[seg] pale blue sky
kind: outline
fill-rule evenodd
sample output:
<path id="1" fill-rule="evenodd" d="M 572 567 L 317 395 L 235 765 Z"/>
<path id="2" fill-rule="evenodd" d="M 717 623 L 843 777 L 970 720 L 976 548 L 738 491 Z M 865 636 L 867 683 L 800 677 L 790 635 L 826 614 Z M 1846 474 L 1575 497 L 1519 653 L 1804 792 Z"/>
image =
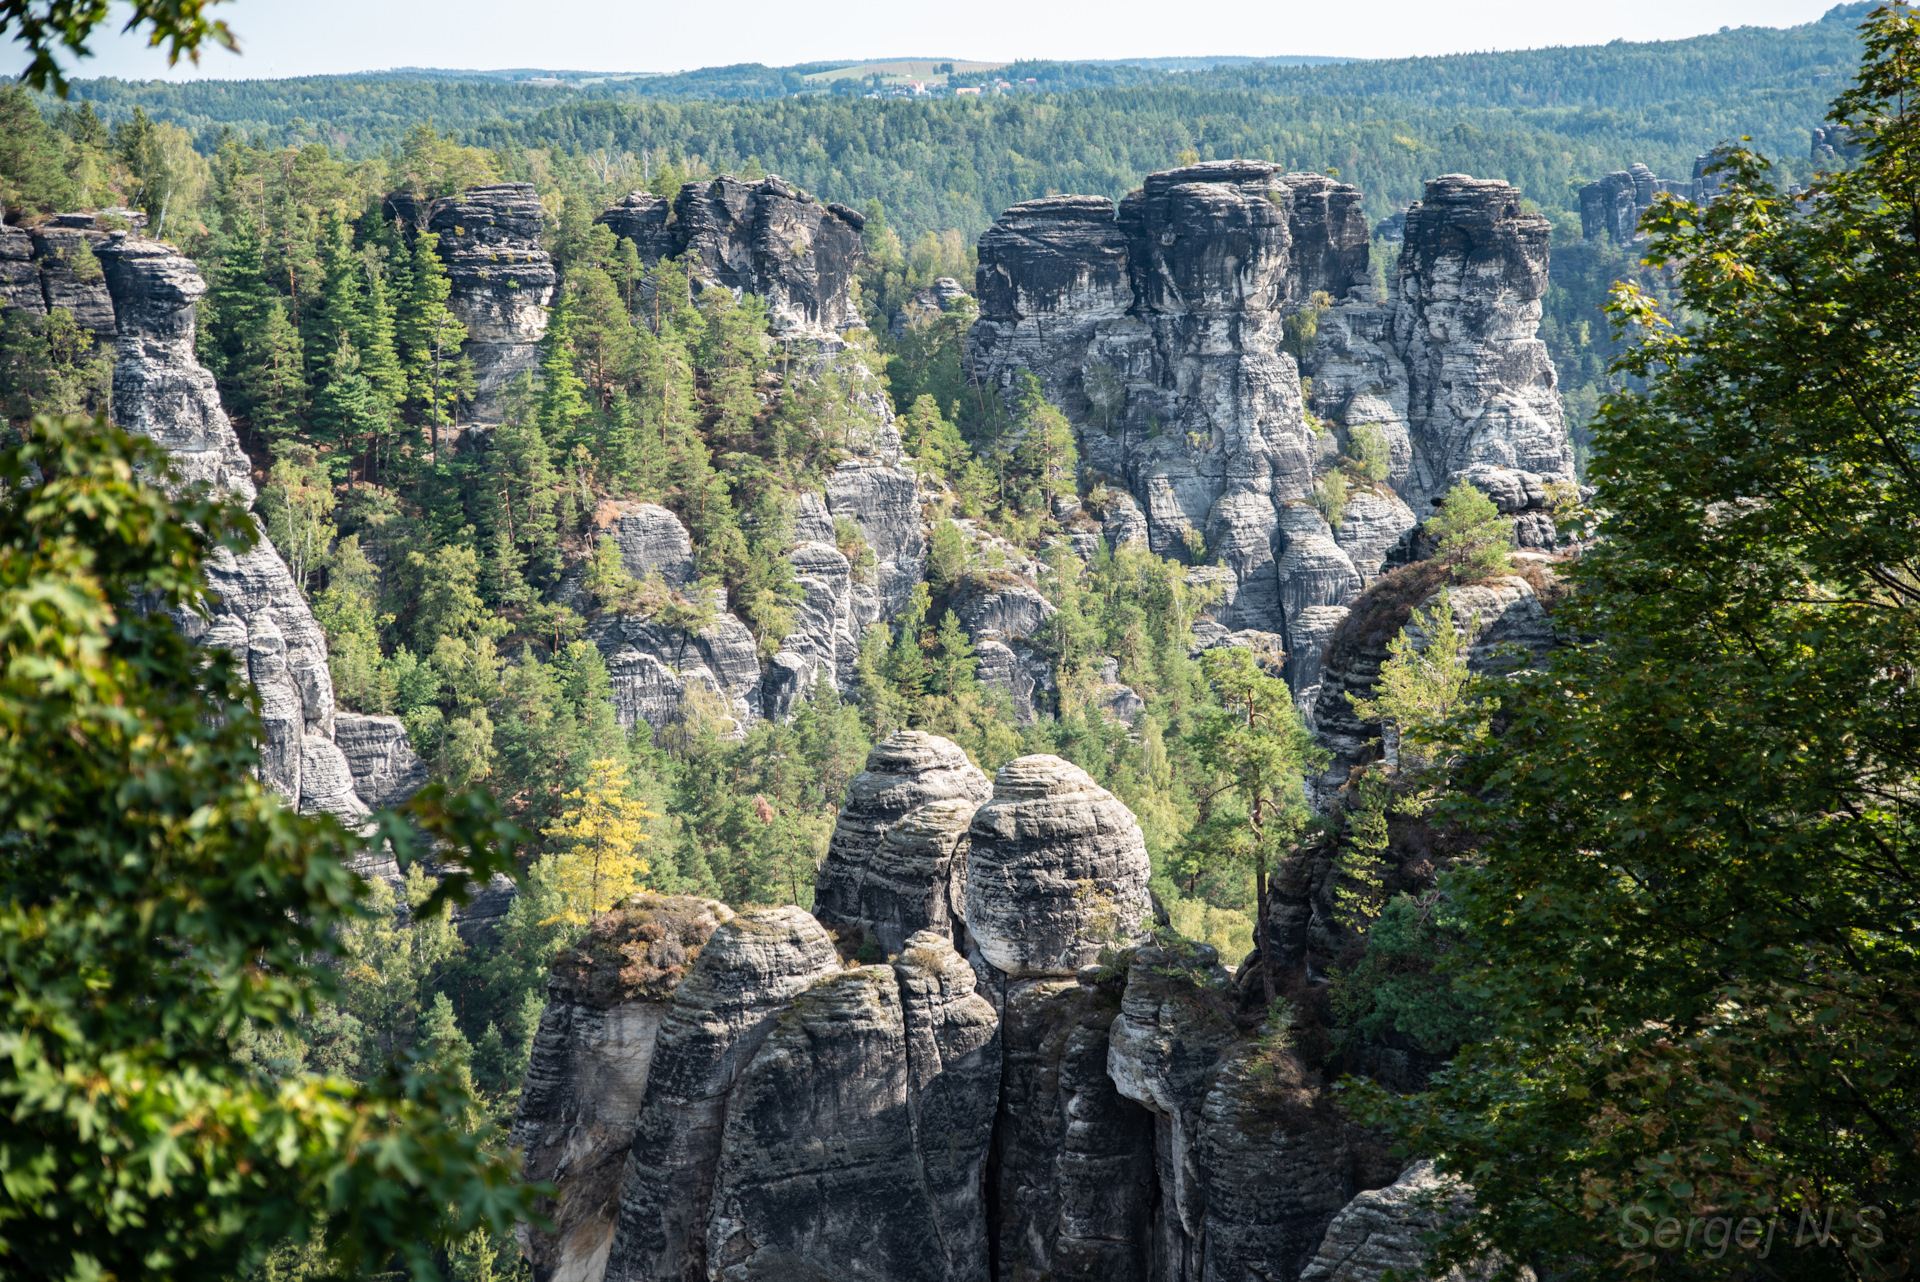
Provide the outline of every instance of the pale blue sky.
<path id="1" fill-rule="evenodd" d="M 787 65 L 805 61 L 910 57 L 1105 59 L 1150 56 L 1323 54 L 1378 57 L 1674 38 L 1714 31 L 1722 25 L 1788 26 L 1812 20 L 1831 7 L 1832 0 L 1606 0 L 1215 0 L 1202 5 L 1143 0 L 983 0 L 935 5 L 898 0 L 836 0 L 801 6 L 786 0 L 731 0 L 724 4 L 654 0 L 466 0 L 408 5 L 391 0 L 235 0 L 216 9 L 241 36 L 243 57 L 212 50 L 197 72 L 185 63 L 173 76 L 273 77 L 368 70 L 408 65 L 460 68 L 536 67 L 620 71 L 666 71 L 741 62 Z M 145 77 L 166 75 L 164 58 L 128 38 L 103 36 L 75 74 Z"/>

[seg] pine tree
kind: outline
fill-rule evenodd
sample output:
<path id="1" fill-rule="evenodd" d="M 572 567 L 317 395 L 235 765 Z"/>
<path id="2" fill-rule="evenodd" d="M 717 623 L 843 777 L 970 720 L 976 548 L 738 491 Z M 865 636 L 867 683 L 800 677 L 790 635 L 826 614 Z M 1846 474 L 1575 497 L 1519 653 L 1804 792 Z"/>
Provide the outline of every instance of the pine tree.
<path id="1" fill-rule="evenodd" d="M 407 403 L 428 427 L 428 447 L 437 460 L 440 427 L 451 422 L 459 402 L 475 393 L 472 364 L 460 351 L 468 336 L 466 325 L 446 306 L 452 286 L 437 251 L 438 237 L 432 233 L 420 233 L 415 239 L 405 279 L 405 290 L 396 307 L 395 338 L 407 386 Z"/>
<path id="2" fill-rule="evenodd" d="M 267 306 L 261 326 L 245 343 L 240 388 L 250 415 L 253 430 L 270 441 L 285 439 L 300 430 L 308 408 L 308 390 L 300 337 L 282 301 L 275 297 Z"/>
<path id="3" fill-rule="evenodd" d="M 576 429 L 589 412 L 585 397 L 586 386 L 575 370 L 572 308 L 563 294 L 560 305 L 554 308 L 542 346 L 541 381 L 536 422 L 547 440 L 562 449 L 570 448 Z"/>

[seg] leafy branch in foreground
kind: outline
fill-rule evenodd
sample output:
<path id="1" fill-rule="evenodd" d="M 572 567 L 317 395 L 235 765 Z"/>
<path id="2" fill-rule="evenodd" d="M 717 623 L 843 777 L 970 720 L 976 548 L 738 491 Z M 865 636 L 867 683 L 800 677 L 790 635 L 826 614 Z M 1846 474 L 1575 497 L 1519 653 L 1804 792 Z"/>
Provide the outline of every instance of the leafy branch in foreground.
<path id="1" fill-rule="evenodd" d="M 464 894 L 465 880 L 510 870 L 516 833 L 483 794 L 429 791 L 403 815 L 382 814 L 371 838 L 345 831 L 332 817 L 293 813 L 257 779 L 259 722 L 240 669 L 226 653 L 192 647 L 167 611 L 204 611 L 202 568 L 218 546 L 242 548 L 258 535 L 246 511 L 203 495 L 169 496 L 174 481 L 165 449 L 95 420 L 40 417 L 0 457 L 0 899 L 0 1274 L 54 1278 L 200 1278 L 245 1272 L 280 1239 L 320 1240 L 341 1266 L 382 1268 L 397 1255 L 417 1277 L 434 1276 L 434 1253 L 483 1225 L 502 1234 L 533 1205 L 490 1134 L 469 1125 L 472 1102 L 458 1077 L 425 1057 L 388 1065 L 358 1085 L 336 1076 L 274 1075 L 235 1056 L 248 1030 L 287 1029 L 335 986 L 336 932 L 363 914 L 351 861 L 373 841 L 392 840 L 406 857 L 428 836 L 452 843 L 461 869 L 423 910 Z"/>

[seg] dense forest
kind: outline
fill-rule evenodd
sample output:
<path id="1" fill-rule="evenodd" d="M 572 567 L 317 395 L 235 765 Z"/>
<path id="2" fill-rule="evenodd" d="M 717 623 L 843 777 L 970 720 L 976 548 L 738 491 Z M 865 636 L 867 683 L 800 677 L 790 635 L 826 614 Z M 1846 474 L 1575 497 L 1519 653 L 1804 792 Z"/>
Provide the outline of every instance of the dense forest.
<path id="1" fill-rule="evenodd" d="M 1189 148 L 1201 157 L 1257 156 L 1303 169 L 1335 169 L 1366 192 L 1376 219 L 1417 197 L 1422 179 L 1453 170 L 1509 180 L 1546 209 L 1575 210 L 1574 187 L 1637 160 L 1665 175 L 1690 176 L 1694 155 L 1743 134 L 1791 168 L 1806 155 L 1806 136 L 1858 59 L 1854 24 L 1870 5 L 1841 5 L 1821 21 L 1788 29 L 1745 27 L 1689 40 L 1295 67 L 1229 66 L 1177 71 L 1127 65 L 1014 64 L 1000 74 L 1017 82 L 1033 76 L 1044 92 L 966 102 L 793 98 L 815 66 L 777 69 L 755 65 L 561 88 L 397 73 L 278 81 L 76 82 L 75 90 L 109 126 L 140 110 L 185 129 L 208 154 L 228 127 L 262 146 L 325 142 L 353 160 L 387 154 L 422 120 L 470 144 L 605 153 L 603 163 L 628 162 L 641 186 L 650 167 L 672 160 L 718 172 L 760 165 L 828 198 L 856 205 L 883 193 L 894 221 L 908 237 L 952 227 L 974 236 L 1010 203 L 1055 191 L 1123 195 L 1146 173 Z"/>

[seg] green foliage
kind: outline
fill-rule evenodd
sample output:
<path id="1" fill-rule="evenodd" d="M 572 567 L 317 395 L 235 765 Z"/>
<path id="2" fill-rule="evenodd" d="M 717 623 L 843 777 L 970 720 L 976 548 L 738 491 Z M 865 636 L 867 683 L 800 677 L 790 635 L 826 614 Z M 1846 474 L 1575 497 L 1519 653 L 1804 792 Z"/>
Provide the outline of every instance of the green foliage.
<path id="1" fill-rule="evenodd" d="M 1295 712 L 1291 691 L 1279 677 L 1267 671 L 1253 651 L 1242 647 L 1221 647 L 1201 656 L 1205 677 L 1219 698 L 1219 709 L 1203 715 L 1193 733 L 1194 757 L 1214 782 L 1207 799 L 1237 806 L 1215 805 L 1183 842 L 1182 863 L 1195 870 L 1245 865 L 1252 869 L 1259 912 L 1254 946 L 1261 950 L 1263 985 L 1271 1001 L 1275 973 L 1267 940 L 1267 870 L 1307 820 L 1301 777 L 1322 755 Z"/>
<path id="2" fill-rule="evenodd" d="M 1492 501 L 1465 480 L 1457 482 L 1445 495 L 1439 513 L 1424 524 L 1423 531 L 1437 542 L 1436 558 L 1451 567 L 1455 582 L 1470 583 L 1510 571 L 1511 522 L 1502 516 Z"/>
<path id="3" fill-rule="evenodd" d="M 1370 424 L 1359 424 L 1349 428 L 1349 450 L 1361 479 L 1374 484 L 1386 482 L 1391 474 L 1391 459 L 1390 448 L 1382 430 Z"/>
<path id="4" fill-rule="evenodd" d="M 1657 1252 L 1621 1216 L 1783 1216 L 1773 1269 L 1792 1277 L 1871 1276 L 1912 1240 L 1919 1171 L 1910 1137 L 1920 1086 L 1919 969 L 1910 937 L 1915 724 L 1906 687 L 1916 636 L 1912 390 L 1916 180 L 1920 127 L 1913 113 L 1920 19 L 1890 7 L 1872 19 L 1860 78 L 1831 114 L 1869 140 L 1860 164 L 1790 195 L 1759 156 L 1729 156 L 1723 194 L 1706 211 L 1670 202 L 1655 212 L 1648 261 L 1672 274 L 1683 310 L 1669 316 L 1631 286 L 1618 291 L 1614 315 L 1635 341 L 1619 371 L 1645 388 L 1613 394 L 1593 428 L 1600 539 L 1575 568 L 1567 628 L 1596 642 L 1563 647 L 1543 669 L 1506 677 L 1500 700 L 1505 737 L 1467 759 L 1458 775 L 1478 804 L 1458 816 L 1487 834 L 1484 850 L 1454 888 L 1462 922 L 1461 984 L 1483 995 L 1495 1034 L 1464 1054 L 1434 1094 L 1391 1112 L 1403 1139 L 1474 1181 L 1482 1212 L 1430 1269 L 1492 1247 L 1550 1269 L 1621 1272 L 1649 1264 Z M 1834 1211 L 1840 1248 L 1789 1245 L 1783 1226 Z M 1673 1276 L 1721 1275 L 1715 1262 L 1669 1251 L 1657 1266 Z M 1864 1234 L 1849 1208 L 1880 1208 Z"/>
<path id="5" fill-rule="evenodd" d="M 0 591 L 8 598 L 0 638 L 0 804 L 9 834 L 0 935 L 10 979 L 0 1030 L 4 1043 L 0 1218 L 8 1270 L 42 1277 L 201 1277 L 245 1271 L 282 1235 L 304 1242 L 317 1232 L 348 1267 L 399 1254 L 418 1277 L 431 1276 L 433 1248 L 485 1224 L 502 1233 L 532 1204 L 465 1117 L 470 1102 L 456 1078 L 420 1058 L 373 1069 L 363 1083 L 261 1066 L 268 1042 L 240 1037 L 247 1028 L 288 1035 L 336 984 L 339 932 L 363 921 L 348 864 L 367 844 L 328 817 L 293 815 L 256 778 L 260 724 L 230 659 L 194 650 L 165 611 L 203 609 L 201 573 L 216 541 L 244 548 L 253 528 L 245 512 L 196 497 L 175 502 L 146 478 L 169 478 L 165 450 L 94 421 L 44 418 L 0 454 Z M 434 793 L 413 802 L 412 821 L 453 844 L 473 876 L 512 866 L 501 827 L 484 799 Z M 387 816 L 374 839 L 418 850 L 411 826 Z M 458 877 L 419 906 L 431 915 L 466 884 Z"/>
<path id="6" fill-rule="evenodd" d="M 1315 481 L 1311 496 L 1313 504 L 1321 513 L 1332 529 L 1337 531 L 1342 525 L 1350 488 L 1345 472 L 1337 468 L 1321 474 Z"/>
<path id="7" fill-rule="evenodd" d="M 1381 1042 L 1393 1035 L 1408 1039 L 1432 1056 L 1446 1056 L 1486 1033 L 1488 1024 L 1476 1000 L 1441 967 L 1442 960 L 1458 943 L 1460 928 L 1446 897 L 1437 892 L 1419 899 L 1402 893 L 1385 902 L 1369 926 L 1367 951 L 1354 966 L 1334 972 L 1330 998 L 1337 1026 L 1348 1042 Z"/>

